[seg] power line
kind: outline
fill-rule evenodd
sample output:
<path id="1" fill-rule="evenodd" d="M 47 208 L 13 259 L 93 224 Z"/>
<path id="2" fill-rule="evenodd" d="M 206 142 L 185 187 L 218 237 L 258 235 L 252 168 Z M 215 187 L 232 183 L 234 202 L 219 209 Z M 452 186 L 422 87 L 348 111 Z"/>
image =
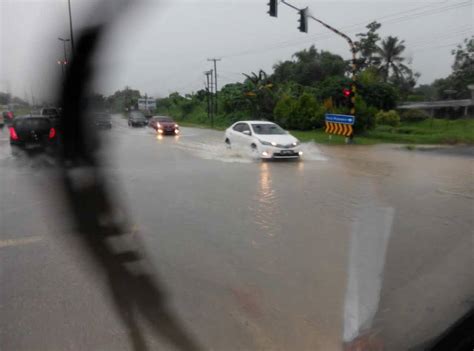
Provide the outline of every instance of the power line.
<path id="1" fill-rule="evenodd" d="M 301 45 L 302 44 L 314 42 L 316 40 L 322 40 L 331 38 L 335 34 L 331 33 L 321 33 L 321 34 L 313 36 L 309 39 L 300 40 L 296 41 L 292 40 L 283 41 L 267 47 L 255 50 L 251 49 L 236 53 L 223 56 L 223 57 L 228 58 L 243 56 L 262 52 L 266 52 L 270 50 L 279 49 Z M 388 21 L 381 23 L 384 24 L 388 24 L 401 22 L 419 17 L 425 15 L 430 15 L 454 9 L 462 8 L 470 5 L 471 1 L 464 1 L 462 2 L 448 5 L 437 8 L 413 13 L 408 16 L 402 16 L 396 17 Z M 360 25 L 367 23 L 365 22 L 358 23 L 340 28 L 343 30 L 353 29 L 348 32 L 352 33 L 365 28 L 365 24 L 362 28 Z M 380 17 L 379 16 L 378 21 L 384 18 L 389 18 L 403 13 L 416 11 L 417 9 L 426 8 L 425 6 Z M 444 4 L 449 1 L 445 1 L 440 4 Z"/>

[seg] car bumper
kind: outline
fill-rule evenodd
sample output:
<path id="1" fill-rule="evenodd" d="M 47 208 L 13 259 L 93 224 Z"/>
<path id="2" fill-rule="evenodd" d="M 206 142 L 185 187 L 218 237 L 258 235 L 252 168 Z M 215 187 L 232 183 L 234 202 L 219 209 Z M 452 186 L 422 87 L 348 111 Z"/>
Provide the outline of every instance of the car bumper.
<path id="1" fill-rule="evenodd" d="M 165 129 L 159 128 L 158 130 L 157 128 L 157 133 L 163 135 L 179 135 L 180 132 L 179 129 Z"/>
<path id="2" fill-rule="evenodd" d="M 303 152 L 301 151 L 299 147 L 291 148 L 281 148 L 266 146 L 261 146 L 258 151 L 259 153 L 259 157 L 263 159 L 297 159 L 303 156 Z"/>

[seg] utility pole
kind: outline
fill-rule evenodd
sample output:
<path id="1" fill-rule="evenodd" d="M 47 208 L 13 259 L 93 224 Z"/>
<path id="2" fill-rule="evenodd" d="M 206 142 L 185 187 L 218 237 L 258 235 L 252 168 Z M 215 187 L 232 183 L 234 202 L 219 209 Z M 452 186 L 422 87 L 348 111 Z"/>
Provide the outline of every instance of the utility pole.
<path id="1" fill-rule="evenodd" d="M 74 52 L 74 48 L 73 31 L 72 19 L 71 8 L 71 4 L 70 0 L 68 0 L 68 8 L 69 16 L 70 34 L 71 46 L 72 52 Z"/>
<path id="2" fill-rule="evenodd" d="M 211 108 L 210 107 L 211 115 L 211 127 L 215 126 L 214 125 L 215 106 L 214 86 L 213 75 L 214 70 L 213 72 L 212 68 L 209 72 L 210 72 L 210 86 Z"/>
<path id="3" fill-rule="evenodd" d="M 58 36 L 58 40 L 59 40 L 63 42 L 64 52 L 64 61 L 67 65 L 67 57 L 66 42 L 69 42 L 70 40 L 71 39 L 66 39 L 59 37 Z"/>
<path id="4" fill-rule="evenodd" d="M 221 61 L 221 59 L 214 58 L 210 58 L 206 60 L 209 61 L 213 61 L 214 65 L 214 77 L 215 95 L 215 99 L 214 104 L 215 102 L 214 108 L 216 116 L 218 112 L 218 95 L 217 76 L 217 61 Z"/>
<path id="5" fill-rule="evenodd" d="M 61 66 L 62 74 L 63 81 L 64 83 L 65 74 L 64 63 L 65 62 L 61 60 L 57 60 L 57 64 Z"/>
<path id="6" fill-rule="evenodd" d="M 203 73 L 206 75 L 207 85 L 206 84 L 207 100 L 208 118 L 208 120 L 211 119 L 211 114 L 210 95 L 210 76 L 212 73 L 211 71 L 207 71 Z"/>

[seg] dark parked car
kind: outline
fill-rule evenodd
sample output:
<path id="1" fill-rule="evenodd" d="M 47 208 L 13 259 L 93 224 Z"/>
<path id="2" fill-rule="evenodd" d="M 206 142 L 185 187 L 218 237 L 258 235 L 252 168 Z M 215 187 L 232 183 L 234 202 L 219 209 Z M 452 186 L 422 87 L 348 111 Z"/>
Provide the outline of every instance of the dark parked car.
<path id="1" fill-rule="evenodd" d="M 14 119 L 9 129 L 10 133 L 10 142 L 12 153 L 17 154 L 20 148 L 28 150 L 33 149 L 41 149 L 52 150 L 56 146 L 57 132 L 49 118 L 45 116 L 37 115 L 30 115 L 26 116 L 20 116 Z"/>
<path id="2" fill-rule="evenodd" d="M 130 112 L 128 120 L 128 125 L 134 127 L 143 127 L 147 125 L 148 123 L 148 121 L 142 112 L 138 111 L 133 111 L 131 112 Z"/>
<path id="3" fill-rule="evenodd" d="M 169 117 L 163 116 L 155 116 L 150 119 L 149 126 L 153 128 L 160 134 L 170 134 L 175 135 L 179 134 L 179 127 L 177 123 L 173 121 L 174 120 Z"/>
<path id="4" fill-rule="evenodd" d="M 58 109 L 54 107 L 46 107 L 41 109 L 40 114 L 41 115 L 49 118 L 56 127 L 59 123 L 60 119 L 60 114 Z"/>
<path id="5" fill-rule="evenodd" d="M 112 128 L 111 118 L 110 114 L 103 112 L 96 112 L 93 117 L 95 126 L 102 129 L 108 129 Z"/>
<path id="6" fill-rule="evenodd" d="M 4 123 L 9 124 L 11 124 L 15 117 L 13 111 L 5 111 L 1 114 L 3 115 Z"/>

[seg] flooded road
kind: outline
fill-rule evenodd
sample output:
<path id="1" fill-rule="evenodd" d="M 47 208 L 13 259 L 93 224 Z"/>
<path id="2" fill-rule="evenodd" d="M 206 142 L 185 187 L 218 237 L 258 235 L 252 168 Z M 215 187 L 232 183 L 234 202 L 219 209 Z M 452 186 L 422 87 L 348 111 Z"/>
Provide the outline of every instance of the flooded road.
<path id="1" fill-rule="evenodd" d="M 101 133 L 109 143 L 103 153 L 109 183 L 118 201 L 125 205 L 133 220 L 133 230 L 142 238 L 146 250 L 169 294 L 172 309 L 206 350 L 342 350 L 344 344 L 368 334 L 385 346 L 384 350 L 400 350 L 419 345 L 438 335 L 472 306 L 474 301 L 473 252 L 474 196 L 473 157 L 408 151 L 392 146 L 363 147 L 359 146 L 326 147 L 310 143 L 303 145 L 304 159 L 300 162 L 260 162 L 247 150 L 226 149 L 221 132 L 185 127 L 179 137 L 157 137 L 151 129 L 128 129 L 125 120 L 115 117 L 112 130 Z M 11 157 L 5 129 L 0 135 L 0 350 L 131 350 L 128 334 L 117 318 L 105 289 L 103 277 L 95 273 L 73 241 L 64 210 L 56 193 L 54 163 L 46 158 L 16 159 Z M 149 335 L 147 341 L 153 350 L 167 345 Z"/>

